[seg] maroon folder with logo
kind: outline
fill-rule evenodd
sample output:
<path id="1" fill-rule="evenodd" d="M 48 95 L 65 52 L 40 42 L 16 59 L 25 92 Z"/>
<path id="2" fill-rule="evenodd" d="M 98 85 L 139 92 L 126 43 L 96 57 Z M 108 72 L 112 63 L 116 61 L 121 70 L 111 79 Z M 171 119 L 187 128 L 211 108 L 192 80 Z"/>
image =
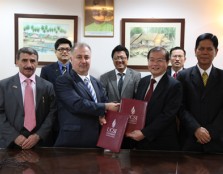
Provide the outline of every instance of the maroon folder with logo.
<path id="1" fill-rule="evenodd" d="M 128 114 L 129 118 L 127 126 L 125 133 L 129 133 L 135 130 L 140 130 L 144 128 L 145 124 L 146 117 L 147 107 L 148 102 L 140 100 L 130 99 L 124 98 L 121 100 L 120 113 L 124 114 Z"/>
<path id="2" fill-rule="evenodd" d="M 113 152 L 119 152 L 124 135 L 125 131 L 128 121 L 129 117 L 128 114 L 124 114 L 119 112 L 112 111 L 108 111 L 106 114 L 106 119 L 107 123 L 104 125 L 102 127 L 99 138 L 97 144 L 98 147 L 100 147 L 111 150 Z"/>

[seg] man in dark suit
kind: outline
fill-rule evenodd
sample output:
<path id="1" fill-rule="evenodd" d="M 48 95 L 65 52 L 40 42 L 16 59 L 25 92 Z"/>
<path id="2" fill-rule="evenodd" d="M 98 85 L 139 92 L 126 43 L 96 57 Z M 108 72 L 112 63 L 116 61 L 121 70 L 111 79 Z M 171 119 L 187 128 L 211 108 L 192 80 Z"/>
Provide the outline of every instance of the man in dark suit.
<path id="1" fill-rule="evenodd" d="M 216 56 L 218 51 L 218 40 L 216 36 L 210 33 L 204 33 L 197 38 L 195 46 L 195 54 L 197 58 L 198 62 L 196 66 L 192 67 L 180 72 L 178 76 L 178 80 L 182 83 L 183 89 L 183 106 L 180 112 L 180 119 L 181 125 L 180 130 L 181 134 L 182 146 L 183 150 L 188 151 L 211 152 L 223 152 L 223 85 L 223 71 L 213 66 L 212 62 Z"/>
<path id="2" fill-rule="evenodd" d="M 108 72 L 102 75 L 101 74 L 100 80 L 106 92 L 109 101 L 112 102 L 117 101 L 115 102 L 120 102 L 121 98 L 133 98 L 136 92 L 136 91 L 141 75 L 140 73 L 130 68 L 127 68 L 128 60 L 129 56 L 129 52 L 124 46 L 120 45 L 117 45 L 113 50 L 111 55 L 115 69 Z M 120 78 L 122 81 L 123 79 L 122 85 L 119 92 L 119 84 Z M 121 79 L 121 75 L 122 75 L 122 79 Z"/>
<path id="3" fill-rule="evenodd" d="M 105 111 L 110 110 L 117 111 L 119 107 L 119 103 L 107 103 L 107 98 L 102 87 L 101 83 L 94 77 L 89 75 L 89 70 L 91 62 L 91 48 L 86 44 L 82 43 L 78 43 L 71 49 L 71 58 L 72 68 L 69 73 L 59 77 L 58 78 L 55 86 L 59 109 L 58 112 L 59 126 L 60 128 L 58 137 L 55 143 L 55 146 L 64 147 L 73 147 L 90 148 L 95 147 L 99 136 L 99 131 L 100 127 L 99 120 L 101 124 L 107 123 L 105 119 L 104 120 Z"/>
<path id="4" fill-rule="evenodd" d="M 168 66 L 167 70 L 167 74 L 175 78 L 176 78 L 178 73 L 182 70 L 184 69 L 184 64 L 186 60 L 186 52 L 183 48 L 179 47 L 175 47 L 170 50 L 170 60 L 171 66 Z"/>
<path id="5" fill-rule="evenodd" d="M 168 51 L 162 47 L 154 47 L 149 51 L 147 56 L 148 62 L 148 69 L 152 74 L 141 79 L 139 83 L 136 95 L 136 99 L 143 100 L 147 100 L 148 102 L 147 112 L 145 126 L 142 130 L 136 130 L 126 135 L 136 141 L 136 149 L 157 150 L 179 150 L 179 146 L 177 129 L 176 120 L 177 113 L 180 107 L 181 102 L 182 98 L 182 88 L 180 82 L 171 77 L 167 75 L 166 71 L 168 66 L 169 56 Z"/>
<path id="6" fill-rule="evenodd" d="M 53 85 L 49 82 L 35 75 L 35 71 L 38 64 L 38 53 L 33 49 L 28 47 L 24 47 L 19 50 L 17 54 L 16 63 L 19 68 L 19 73 L 13 76 L 6 79 L 0 81 L 0 148 L 15 147 L 20 147 L 23 149 L 29 149 L 37 145 L 45 146 L 45 143 L 47 140 L 52 127 L 54 118 L 54 114 L 56 110 L 55 99 L 55 95 Z M 25 107 L 27 102 L 26 97 L 27 96 L 26 87 L 29 85 L 28 81 L 31 81 L 30 92 L 32 96 L 30 103 L 33 103 L 32 107 L 28 105 L 28 109 L 34 113 L 27 115 L 27 111 Z M 31 118 L 35 119 L 30 122 L 24 121 Z"/>
<path id="7" fill-rule="evenodd" d="M 41 77 L 50 82 L 53 83 L 55 89 L 55 87 L 56 79 L 60 76 L 68 72 L 72 67 L 70 61 L 70 53 L 72 45 L 71 41 L 65 38 L 59 38 L 55 43 L 54 45 L 55 49 L 55 54 L 58 60 L 57 62 L 44 66 L 41 70 L 40 77 Z M 56 118 L 53 127 L 52 138 L 53 139 L 49 140 L 49 144 L 53 145 L 55 142 L 58 135 L 59 128 L 58 125 L 58 121 L 57 112 L 56 114 Z"/>
<path id="8" fill-rule="evenodd" d="M 69 40 L 65 38 L 59 38 L 55 43 L 54 45 L 55 49 L 55 54 L 58 60 L 57 62 L 44 66 L 41 70 L 40 77 L 44 78 L 44 79 L 49 81 L 55 85 L 55 84 L 57 77 L 67 72 L 71 69 L 72 69 L 70 61 L 70 53 L 72 45 L 70 40 Z"/>

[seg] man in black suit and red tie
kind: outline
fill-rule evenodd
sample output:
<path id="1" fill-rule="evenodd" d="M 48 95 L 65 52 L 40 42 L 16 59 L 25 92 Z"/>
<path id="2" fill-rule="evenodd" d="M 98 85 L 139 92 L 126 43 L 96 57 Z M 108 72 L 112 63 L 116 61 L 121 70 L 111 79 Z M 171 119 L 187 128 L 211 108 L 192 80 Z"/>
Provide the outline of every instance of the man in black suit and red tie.
<path id="1" fill-rule="evenodd" d="M 173 47 L 170 51 L 170 60 L 171 66 L 168 66 L 167 70 L 167 74 L 175 78 L 175 79 L 177 78 L 177 74 L 182 70 L 184 69 L 184 64 L 186 60 L 186 52 L 183 48 L 179 47 Z"/>
<path id="2" fill-rule="evenodd" d="M 180 121 L 181 125 L 180 130 L 183 150 L 187 151 L 210 152 L 223 152 L 223 84 L 223 71 L 215 67 L 212 63 L 218 52 L 218 40 L 216 36 L 210 33 L 205 33 L 198 36 L 196 41 L 195 48 L 195 54 L 197 58 L 197 65 L 180 72 L 177 79 L 182 83 L 183 89 L 183 106 L 180 112 Z M 204 81 L 202 78 L 203 75 Z"/>
<path id="3" fill-rule="evenodd" d="M 136 141 L 136 149 L 155 150 L 179 150 L 178 132 L 177 131 L 176 117 L 181 104 L 182 96 L 182 88 L 180 82 L 173 78 L 169 76 L 166 72 L 169 60 L 169 56 L 168 52 L 165 48 L 161 47 L 153 47 L 149 52 L 147 56 L 148 62 L 148 69 L 151 73 L 151 75 L 146 76 L 140 80 L 137 90 L 136 99 L 149 101 L 148 102 L 147 112 L 145 126 L 142 130 L 136 130 L 128 134 L 128 138 L 129 137 Z M 151 87 L 153 91 L 151 95 Z"/>

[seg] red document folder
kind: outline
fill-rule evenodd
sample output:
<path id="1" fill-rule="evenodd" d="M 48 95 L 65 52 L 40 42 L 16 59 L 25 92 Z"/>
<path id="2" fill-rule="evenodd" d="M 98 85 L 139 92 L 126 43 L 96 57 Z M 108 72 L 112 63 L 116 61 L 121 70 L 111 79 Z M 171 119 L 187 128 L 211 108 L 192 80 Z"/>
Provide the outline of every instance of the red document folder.
<path id="1" fill-rule="evenodd" d="M 146 101 L 131 99 L 124 98 L 121 100 L 120 113 L 124 114 L 128 114 L 129 118 L 127 126 L 125 133 L 127 133 L 131 132 L 135 130 L 140 130 L 144 128 L 145 124 L 146 117 L 147 105 L 148 104 Z"/>
<path id="2" fill-rule="evenodd" d="M 100 147 L 111 150 L 113 152 L 119 152 L 124 135 L 127 124 L 129 118 L 127 114 L 119 113 L 121 112 L 108 111 L 105 118 L 106 118 L 107 123 L 104 125 L 102 127 L 99 138 L 97 144 L 98 147 Z"/>

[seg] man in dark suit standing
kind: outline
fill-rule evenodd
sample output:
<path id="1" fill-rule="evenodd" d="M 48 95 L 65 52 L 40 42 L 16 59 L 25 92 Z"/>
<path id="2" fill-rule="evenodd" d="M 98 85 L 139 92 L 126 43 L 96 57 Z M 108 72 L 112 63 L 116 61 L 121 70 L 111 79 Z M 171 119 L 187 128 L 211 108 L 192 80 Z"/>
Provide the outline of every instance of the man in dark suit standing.
<path id="1" fill-rule="evenodd" d="M 179 47 L 175 47 L 170 50 L 170 60 L 171 66 L 168 66 L 167 70 L 167 74 L 175 78 L 176 80 L 177 76 L 177 75 L 180 71 L 184 69 L 184 64 L 186 60 L 186 52 L 183 48 Z"/>
<path id="2" fill-rule="evenodd" d="M 70 53 L 72 45 L 71 41 L 65 38 L 59 38 L 55 43 L 54 45 L 55 49 L 55 54 L 58 60 L 57 62 L 44 66 L 41 70 L 40 77 L 41 77 L 50 82 L 53 83 L 55 89 L 55 87 L 56 79 L 60 76 L 68 72 L 72 67 L 70 61 L 70 57 L 71 57 Z M 53 146 L 58 135 L 59 128 L 58 125 L 58 121 L 57 112 L 56 114 L 56 118 L 53 127 L 52 138 L 53 139 L 49 140 L 49 144 L 50 144 Z"/>
<path id="3" fill-rule="evenodd" d="M 56 110 L 55 99 L 55 95 L 53 85 L 49 82 L 35 75 L 35 71 L 38 64 L 38 55 L 37 51 L 33 49 L 28 47 L 24 47 L 19 50 L 17 54 L 16 63 L 19 68 L 19 73 L 13 76 L 6 79 L 0 81 L 0 148 L 15 147 L 20 147 L 23 149 L 29 149 L 37 145 L 41 145 L 44 146 L 52 127 L 54 118 L 54 114 Z M 27 97 L 31 97 L 27 101 Z"/>
<path id="4" fill-rule="evenodd" d="M 55 84 L 57 77 L 67 72 L 71 69 L 70 56 L 71 47 L 72 47 L 71 41 L 65 38 L 60 38 L 55 42 L 54 46 L 55 48 L 55 54 L 58 60 L 57 62 L 44 66 L 41 70 L 40 77 L 44 78 L 44 79 L 49 81 L 55 85 Z"/>
<path id="5" fill-rule="evenodd" d="M 197 65 L 180 72 L 178 76 L 178 80 L 182 83 L 183 89 L 183 106 L 180 111 L 180 115 L 181 129 L 180 128 L 183 150 L 188 151 L 211 152 L 223 152 L 223 85 L 223 71 L 215 67 L 214 67 L 212 63 L 218 52 L 218 40 L 216 36 L 210 33 L 204 33 L 197 38 L 195 46 L 195 54 L 198 61 Z"/>
<path id="6" fill-rule="evenodd" d="M 106 120 L 104 119 L 105 111 L 110 110 L 117 111 L 119 107 L 119 103 L 107 103 L 107 98 L 102 87 L 101 83 L 95 78 L 89 74 L 89 70 L 91 62 L 91 50 L 90 46 L 84 43 L 78 43 L 74 45 L 71 51 L 71 58 L 72 68 L 69 73 L 59 77 L 58 78 L 55 86 L 59 109 L 58 112 L 59 126 L 60 128 L 58 137 L 55 143 L 55 146 L 61 147 L 74 147 L 89 148 L 96 147 L 96 145 L 99 135 L 100 126 L 99 122 L 102 124 L 106 123 Z"/>
<path id="7" fill-rule="evenodd" d="M 180 82 L 169 76 L 168 76 L 166 72 L 169 60 L 169 56 L 168 52 L 165 48 L 161 47 L 154 47 L 149 51 L 147 56 L 148 62 L 148 69 L 152 74 L 141 79 L 139 83 L 136 95 L 136 99 L 148 101 L 146 120 L 145 127 L 141 130 L 136 130 L 126 135 L 136 141 L 136 149 L 157 150 L 179 150 L 179 146 L 177 129 L 176 120 L 177 113 L 180 107 L 182 98 L 182 88 Z"/>
<path id="8" fill-rule="evenodd" d="M 136 92 L 136 91 L 141 75 L 140 73 L 130 68 L 127 68 L 128 60 L 129 56 L 129 52 L 124 46 L 120 45 L 117 45 L 113 50 L 111 55 L 115 69 L 108 72 L 102 75 L 101 74 L 100 80 L 106 92 L 109 101 L 112 102 L 117 101 L 115 102 L 120 102 L 121 98 L 133 98 Z M 122 83 L 121 85 L 119 84 Z"/>

